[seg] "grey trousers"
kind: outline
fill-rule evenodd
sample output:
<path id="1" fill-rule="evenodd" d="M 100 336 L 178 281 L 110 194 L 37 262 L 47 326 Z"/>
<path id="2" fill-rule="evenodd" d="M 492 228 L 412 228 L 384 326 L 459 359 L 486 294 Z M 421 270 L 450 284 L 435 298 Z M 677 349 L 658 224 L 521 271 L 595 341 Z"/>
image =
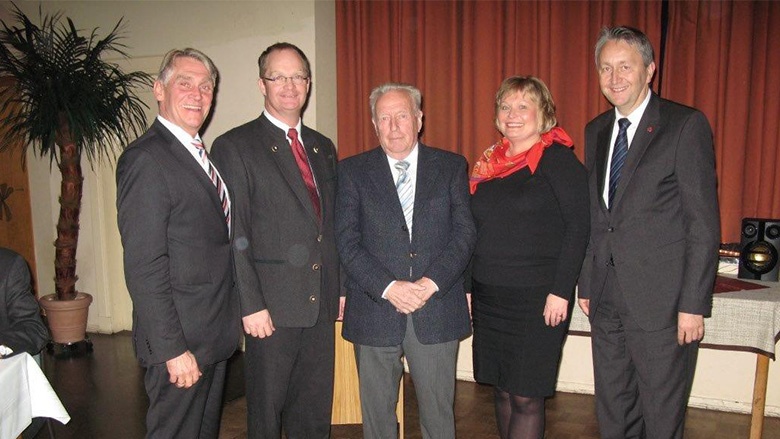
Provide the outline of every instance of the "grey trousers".
<path id="1" fill-rule="evenodd" d="M 377 347 L 355 344 L 355 350 L 358 369 L 364 439 L 390 439 L 398 437 L 397 419 L 395 409 L 398 399 L 399 384 L 403 371 L 402 355 L 406 357 L 417 395 L 422 435 L 423 439 L 453 439 L 455 435 L 454 408 L 455 378 L 458 340 L 438 344 L 424 345 L 416 337 L 411 317 L 408 317 L 405 337 L 401 345 L 386 347 Z"/>

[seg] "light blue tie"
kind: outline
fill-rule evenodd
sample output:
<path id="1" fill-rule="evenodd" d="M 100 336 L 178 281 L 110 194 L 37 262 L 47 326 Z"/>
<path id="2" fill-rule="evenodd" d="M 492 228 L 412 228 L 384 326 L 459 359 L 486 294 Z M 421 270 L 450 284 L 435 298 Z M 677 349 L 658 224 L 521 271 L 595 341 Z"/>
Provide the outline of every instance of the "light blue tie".
<path id="1" fill-rule="evenodd" d="M 399 172 L 399 176 L 396 183 L 396 187 L 399 199 L 404 215 L 406 224 L 411 238 L 413 214 L 414 196 L 411 179 L 407 171 L 410 165 L 410 163 L 404 160 L 396 162 L 395 167 Z"/>
<path id="2" fill-rule="evenodd" d="M 622 168 L 625 162 L 628 150 L 627 130 L 631 122 L 626 118 L 622 118 L 618 120 L 619 130 L 613 150 L 611 162 L 608 198 L 609 203 L 608 208 L 612 209 L 613 201 L 617 186 L 619 182 Z"/>

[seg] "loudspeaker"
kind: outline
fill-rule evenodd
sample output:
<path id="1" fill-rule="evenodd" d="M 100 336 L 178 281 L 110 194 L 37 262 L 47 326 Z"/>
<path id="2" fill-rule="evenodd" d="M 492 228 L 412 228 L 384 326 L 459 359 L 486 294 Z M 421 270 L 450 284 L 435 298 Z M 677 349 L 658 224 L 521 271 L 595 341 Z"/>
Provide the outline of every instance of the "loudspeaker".
<path id="1" fill-rule="evenodd" d="M 738 278 L 760 280 L 777 282 L 780 265 L 778 261 L 778 251 L 780 247 L 780 219 L 744 218 L 742 221 L 739 271 Z"/>

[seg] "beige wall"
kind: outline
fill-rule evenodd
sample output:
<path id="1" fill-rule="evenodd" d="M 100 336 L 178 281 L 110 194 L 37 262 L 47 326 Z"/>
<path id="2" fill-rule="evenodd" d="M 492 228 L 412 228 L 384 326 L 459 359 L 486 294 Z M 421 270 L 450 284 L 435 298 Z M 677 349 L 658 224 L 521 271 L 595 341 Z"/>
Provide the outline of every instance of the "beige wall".
<path id="1" fill-rule="evenodd" d="M 331 0 L 303 0 L 299 1 L 135 1 L 76 2 L 72 1 L 42 2 L 44 13 L 61 11 L 81 29 L 100 28 L 102 37 L 124 16 L 127 51 L 134 58 L 129 62 L 121 62 L 129 69 L 156 73 L 163 54 L 172 48 L 195 47 L 210 55 L 220 71 L 220 83 L 211 121 L 202 137 L 208 145 L 219 135 L 231 128 L 259 116 L 263 103 L 257 84 L 257 58 L 265 47 L 279 41 L 289 41 L 299 46 L 308 56 L 314 68 L 312 94 L 304 118 L 306 124 L 322 132 L 336 141 L 335 5 Z M 84 162 L 85 179 L 78 253 L 78 290 L 90 293 L 96 298 L 90 310 L 88 330 L 110 333 L 131 328 L 132 305 L 124 282 L 121 245 L 116 223 L 114 166 L 105 162 L 94 171 Z M 47 162 L 30 156 L 29 161 L 34 235 L 41 293 L 53 292 L 55 227 L 58 215 L 59 175 L 56 168 L 51 173 Z M 31 19 L 38 17 L 38 2 L 16 2 Z M 156 115 L 156 104 L 150 91 L 142 95 L 149 106 L 149 121 Z M 3 0 L 0 4 L 0 18 L 8 21 L 12 5 Z"/>

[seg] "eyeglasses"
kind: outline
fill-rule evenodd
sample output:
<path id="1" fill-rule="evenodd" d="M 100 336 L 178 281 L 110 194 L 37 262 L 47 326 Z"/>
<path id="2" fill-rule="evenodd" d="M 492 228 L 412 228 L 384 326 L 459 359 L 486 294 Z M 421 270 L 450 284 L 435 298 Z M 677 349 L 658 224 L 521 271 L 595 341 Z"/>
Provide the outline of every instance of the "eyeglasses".
<path id="1" fill-rule="evenodd" d="M 299 75 L 295 75 L 290 77 L 286 76 L 279 75 L 272 77 L 263 77 L 263 79 L 277 85 L 284 85 L 291 81 L 296 86 L 308 84 L 309 78 L 305 76 Z"/>

